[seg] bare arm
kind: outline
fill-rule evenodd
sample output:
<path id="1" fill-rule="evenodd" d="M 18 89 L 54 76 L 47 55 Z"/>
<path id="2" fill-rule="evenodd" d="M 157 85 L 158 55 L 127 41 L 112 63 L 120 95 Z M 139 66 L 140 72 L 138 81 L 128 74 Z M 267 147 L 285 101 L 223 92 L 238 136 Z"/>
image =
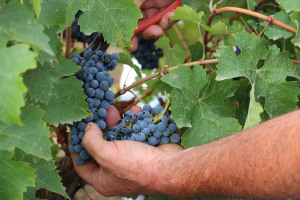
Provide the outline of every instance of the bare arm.
<path id="1" fill-rule="evenodd" d="M 271 120 L 251 129 L 244 131 L 205 145 L 184 150 L 172 150 L 156 148 L 139 142 L 125 141 L 108 142 L 104 140 L 101 131 L 96 125 L 90 124 L 83 139 L 84 145 L 95 160 L 79 166 L 74 162 L 75 168 L 78 174 L 105 196 L 141 194 L 161 194 L 180 197 L 215 196 L 245 197 L 243 198 L 282 199 L 300 197 L 300 111 L 296 111 Z M 108 126 L 112 126 L 118 121 L 117 112 L 112 106 L 109 110 Z M 76 155 L 72 154 L 73 162 Z"/>
<path id="2" fill-rule="evenodd" d="M 154 184 L 156 191 L 168 195 L 174 195 L 179 197 L 198 196 L 225 196 L 250 198 L 277 199 L 300 197 L 300 111 L 296 111 L 286 115 L 273 119 L 258 126 L 205 145 L 178 152 L 159 160 L 158 168 L 156 170 L 154 179 L 158 184 Z"/>

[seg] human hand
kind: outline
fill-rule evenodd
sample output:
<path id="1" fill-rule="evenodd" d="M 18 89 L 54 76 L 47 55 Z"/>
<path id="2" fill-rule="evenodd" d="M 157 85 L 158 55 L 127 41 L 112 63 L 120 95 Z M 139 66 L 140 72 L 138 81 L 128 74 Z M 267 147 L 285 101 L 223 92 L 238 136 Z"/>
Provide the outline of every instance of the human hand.
<path id="1" fill-rule="evenodd" d="M 123 196 L 137 194 L 144 194 L 155 193 L 153 185 L 158 181 L 154 179 L 153 173 L 157 173 L 156 168 L 159 162 L 182 148 L 181 146 L 172 144 L 165 145 L 161 145 L 161 147 L 153 147 L 140 142 L 130 141 L 119 141 L 109 142 L 104 140 L 101 130 L 93 123 L 89 123 L 86 128 L 83 140 L 83 144 L 94 160 L 87 160 L 84 165 L 79 165 L 75 163 L 76 154 L 71 153 L 71 155 L 77 174 L 83 178 L 88 183 L 94 187 L 98 191 L 105 196 Z M 108 116 L 106 120 L 108 128 L 115 126 L 120 119 L 119 113 L 115 107 L 112 106 L 107 110 Z M 132 112 L 137 113 L 142 109 L 138 107 L 133 107 Z"/>
<path id="2" fill-rule="evenodd" d="M 175 12 L 171 11 L 166 13 L 158 24 L 152 25 L 138 35 L 145 39 L 158 38 L 162 35 L 164 30 L 171 28 L 176 21 L 169 19 L 175 14 L 173 13 Z M 163 0 L 165 1 L 157 0 L 146 0 L 143 2 L 138 1 L 140 0 L 136 0 L 135 3 L 138 4 L 143 16 L 144 17 L 138 21 L 144 20 L 151 17 L 164 9 L 173 2 L 175 1 L 173 0 Z M 128 50 L 133 52 L 137 50 L 138 46 L 138 40 L 136 36 L 134 36 L 131 41 L 132 47 L 127 48 Z"/>

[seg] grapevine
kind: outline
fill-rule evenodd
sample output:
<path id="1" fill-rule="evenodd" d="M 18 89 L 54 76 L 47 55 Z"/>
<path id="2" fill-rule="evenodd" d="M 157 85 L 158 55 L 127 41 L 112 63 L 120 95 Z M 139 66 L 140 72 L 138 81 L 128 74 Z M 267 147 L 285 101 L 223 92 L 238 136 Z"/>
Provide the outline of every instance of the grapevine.
<path id="1" fill-rule="evenodd" d="M 7 1 L 0 1 L 0 64 L 2 70 L 0 74 L 0 178 L 4 179 L 0 184 L 0 199 L 76 199 L 81 190 L 90 198 L 94 195 L 86 188 L 91 187 L 80 178 L 74 169 L 73 156 L 75 165 L 85 166 L 94 160 L 83 144 L 86 124 L 93 122 L 98 126 L 108 144 L 135 142 L 148 148 L 159 148 L 168 143 L 179 145 L 186 149 L 205 144 L 255 126 L 270 119 L 298 109 L 300 92 L 300 44 L 299 40 L 300 8 L 298 1 L 291 0 L 195 1 L 181 1 L 182 6 L 176 8 L 171 19 L 178 22 L 169 29 L 162 31 L 162 37 L 144 40 L 140 25 L 143 20 L 143 14 L 133 0 L 117 0 L 112 3 L 108 0 L 94 1 L 48 1 Z M 91 44 L 100 31 L 103 35 L 105 44 L 110 47 L 103 51 L 88 48 L 85 44 Z M 109 115 L 109 109 L 114 107 L 119 113 L 119 122 L 112 125 Z M 137 52 L 128 52 L 133 36 L 138 36 L 139 45 Z M 141 107 L 140 113 L 132 113 L 131 108 L 136 105 Z M 161 199 L 170 198 L 145 195 L 145 199 Z M 177 0 L 173 5 L 179 5 Z M 128 66 L 134 70 L 127 70 Z"/>

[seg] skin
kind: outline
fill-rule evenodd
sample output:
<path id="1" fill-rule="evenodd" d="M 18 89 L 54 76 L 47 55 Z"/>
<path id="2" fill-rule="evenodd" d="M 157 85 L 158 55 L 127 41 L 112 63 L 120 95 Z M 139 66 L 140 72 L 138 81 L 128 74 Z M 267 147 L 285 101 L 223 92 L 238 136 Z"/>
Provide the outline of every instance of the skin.
<path id="1" fill-rule="evenodd" d="M 174 15 L 174 12 L 170 11 L 172 12 L 167 12 L 163 17 L 159 24 L 153 25 L 149 27 L 138 35 L 145 39 L 159 38 L 164 32 L 164 30 L 167 30 L 172 27 L 175 22 L 177 21 L 169 19 Z M 165 8 L 173 2 L 175 1 L 173 0 L 147 0 L 143 2 L 137 1 L 134 2 L 140 7 L 143 18 L 139 20 L 141 21 L 151 17 L 159 12 Z M 132 47 L 126 49 L 133 52 L 137 50 L 138 46 L 138 41 L 136 36 L 134 36 L 131 41 Z"/>
<path id="2" fill-rule="evenodd" d="M 283 199 L 300 197 L 300 111 L 295 111 L 265 122 L 258 126 L 204 145 L 183 150 L 180 146 L 175 147 L 171 145 L 157 148 L 139 142 L 125 141 L 106 142 L 103 138 L 102 133 L 96 125 L 92 123 L 88 124 L 83 140 L 83 144 L 94 159 L 80 166 L 75 163 L 75 154 L 71 154 L 77 173 L 88 183 L 105 196 L 125 196 L 137 194 L 160 194 L 183 198 L 188 197 L 204 197 L 208 196 L 237 197 L 259 199 Z M 116 109 L 112 105 L 108 111 L 109 115 L 108 122 L 109 126 L 115 125 L 120 118 Z M 135 107 L 131 110 L 137 114 L 141 108 Z"/>

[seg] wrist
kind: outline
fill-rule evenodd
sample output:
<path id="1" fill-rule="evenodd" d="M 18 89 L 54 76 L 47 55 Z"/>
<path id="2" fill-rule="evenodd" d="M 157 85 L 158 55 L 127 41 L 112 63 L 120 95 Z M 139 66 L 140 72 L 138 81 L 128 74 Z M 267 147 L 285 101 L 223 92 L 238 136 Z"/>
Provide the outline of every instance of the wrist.
<path id="1" fill-rule="evenodd" d="M 186 154 L 188 150 L 183 150 L 179 151 L 171 152 L 166 152 L 157 157 L 154 162 L 152 166 L 148 166 L 151 168 L 151 176 L 150 183 L 151 193 L 154 194 L 171 196 L 178 197 L 183 197 L 188 193 L 183 188 L 188 182 L 188 178 L 182 174 L 189 175 L 184 172 L 184 165 L 177 163 L 179 162 L 181 163 L 183 159 L 187 154 Z M 193 174 L 188 174 L 191 175 Z"/>

